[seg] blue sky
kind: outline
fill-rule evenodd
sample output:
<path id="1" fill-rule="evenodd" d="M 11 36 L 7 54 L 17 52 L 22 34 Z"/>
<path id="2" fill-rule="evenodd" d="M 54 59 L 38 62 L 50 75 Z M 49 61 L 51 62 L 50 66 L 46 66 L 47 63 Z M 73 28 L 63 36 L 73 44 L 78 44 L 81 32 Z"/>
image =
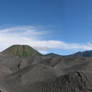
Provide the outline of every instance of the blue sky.
<path id="1" fill-rule="evenodd" d="M 92 24 L 92 0 L 0 0 L 0 43 L 3 42 L 3 44 L 1 44 L 1 48 L 0 50 L 2 50 L 9 46 L 13 44 L 20 44 L 18 43 L 32 45 L 35 48 L 41 52 L 45 53 L 52 52 L 62 54 L 68 54 L 76 52 L 82 50 L 80 51 L 87 50 L 91 50 L 92 48 Z M 19 42 L 18 41 L 18 39 L 22 39 Z M 28 43 L 31 41 L 33 43 Z M 27 36 L 26 34 L 27 32 Z M 38 44 L 38 48 L 37 46 Z"/>

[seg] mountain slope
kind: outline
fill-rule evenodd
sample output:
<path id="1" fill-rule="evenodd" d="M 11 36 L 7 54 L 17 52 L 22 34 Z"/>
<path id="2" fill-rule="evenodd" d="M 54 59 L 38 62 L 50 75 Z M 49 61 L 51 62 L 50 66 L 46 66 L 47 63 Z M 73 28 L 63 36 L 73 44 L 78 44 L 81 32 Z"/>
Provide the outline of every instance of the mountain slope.
<path id="1" fill-rule="evenodd" d="M 85 74 L 81 72 L 71 72 L 73 73 L 69 73 L 63 76 L 61 76 L 57 78 L 53 81 L 41 82 L 34 84 L 31 89 L 30 92 L 89 92 L 89 88 L 87 83 L 87 79 Z"/>
<path id="2" fill-rule="evenodd" d="M 64 75 L 63 75 L 51 80 L 39 81 L 32 84 L 30 84 L 26 83 L 25 85 L 21 84 L 23 85 L 17 87 L 13 86 L 14 84 L 15 86 L 14 82 L 13 85 L 10 86 L 10 83 L 12 82 L 8 82 L 9 85 L 7 86 L 11 88 L 9 89 L 13 89 L 8 91 L 11 92 L 92 92 L 92 91 L 89 90 L 90 88 L 88 84 L 88 82 L 86 74 L 82 72 L 72 72 Z M 20 84 L 19 82 L 18 84 Z"/>
<path id="3" fill-rule="evenodd" d="M 74 54 L 70 55 L 71 56 L 84 57 L 92 57 L 92 50 L 88 50 L 90 51 L 78 52 Z"/>
<path id="4" fill-rule="evenodd" d="M 14 45 L 10 47 L 3 51 L 1 54 L 6 55 L 17 56 L 21 57 L 22 56 L 41 56 L 41 54 L 31 47 L 27 45 Z"/>
<path id="5" fill-rule="evenodd" d="M 61 55 L 53 53 L 48 53 L 50 54 L 46 54 L 45 56 L 52 57 L 60 57 Z"/>

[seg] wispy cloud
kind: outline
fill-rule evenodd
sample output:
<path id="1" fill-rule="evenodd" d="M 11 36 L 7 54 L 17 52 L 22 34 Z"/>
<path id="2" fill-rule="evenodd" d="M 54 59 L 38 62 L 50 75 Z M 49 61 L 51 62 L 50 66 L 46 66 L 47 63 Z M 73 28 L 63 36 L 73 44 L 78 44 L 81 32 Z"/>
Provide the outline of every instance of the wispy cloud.
<path id="1" fill-rule="evenodd" d="M 75 43 L 67 43 L 63 41 L 56 40 L 52 39 L 54 40 L 44 40 L 44 36 L 45 36 L 49 35 L 47 31 L 45 31 L 40 28 L 33 26 L 14 26 L 16 27 L 1 28 L 0 31 L 0 51 L 1 51 L 10 46 L 16 44 L 26 44 L 31 46 L 41 52 L 45 52 L 51 49 L 55 49 L 66 50 L 92 50 L 92 44 L 90 43 L 85 44 Z"/>

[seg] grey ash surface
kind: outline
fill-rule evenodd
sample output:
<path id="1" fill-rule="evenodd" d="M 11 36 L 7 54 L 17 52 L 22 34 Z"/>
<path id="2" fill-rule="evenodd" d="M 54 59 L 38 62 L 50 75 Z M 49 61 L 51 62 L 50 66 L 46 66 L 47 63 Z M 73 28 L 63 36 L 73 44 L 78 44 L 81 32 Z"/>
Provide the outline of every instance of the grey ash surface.
<path id="1" fill-rule="evenodd" d="M 82 55 L 82 53 L 86 53 L 82 51 L 80 56 L 80 52 L 78 56 L 78 53 L 73 55 L 67 56 L 62 56 L 55 54 L 53 54 L 43 55 L 38 52 L 32 48 L 28 46 L 26 47 L 21 45 L 17 45 L 7 49 L 3 52 L 0 53 L 0 90 L 3 92 L 92 92 L 92 59 L 91 55 L 89 55 L 91 52 L 90 53 L 86 52 L 87 53 Z M 32 54 L 31 52 L 32 49 Z M 26 55 L 28 56 L 25 56 Z"/>

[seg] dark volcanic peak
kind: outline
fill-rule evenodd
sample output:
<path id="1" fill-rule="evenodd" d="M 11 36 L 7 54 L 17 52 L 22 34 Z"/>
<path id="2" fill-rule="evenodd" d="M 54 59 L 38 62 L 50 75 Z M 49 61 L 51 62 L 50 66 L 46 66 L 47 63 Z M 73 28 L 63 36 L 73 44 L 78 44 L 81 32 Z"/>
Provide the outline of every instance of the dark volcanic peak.
<path id="1" fill-rule="evenodd" d="M 88 50 L 90 51 L 78 52 L 74 54 L 71 55 L 73 56 L 77 56 L 88 57 L 92 57 L 92 50 Z"/>
<path id="2" fill-rule="evenodd" d="M 2 52 L 0 52 L 4 55 L 18 56 L 21 56 L 19 57 L 24 56 L 41 56 L 41 54 L 37 51 L 31 47 L 27 45 L 14 45 L 8 48 Z"/>

